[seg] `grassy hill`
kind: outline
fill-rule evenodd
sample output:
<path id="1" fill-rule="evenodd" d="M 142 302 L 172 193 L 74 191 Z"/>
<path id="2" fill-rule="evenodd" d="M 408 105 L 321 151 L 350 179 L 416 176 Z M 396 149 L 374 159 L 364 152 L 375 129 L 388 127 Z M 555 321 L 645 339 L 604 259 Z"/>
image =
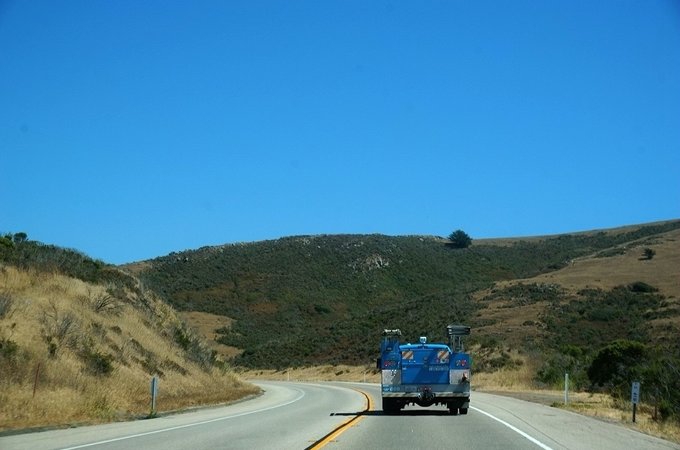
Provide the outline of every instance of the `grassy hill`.
<path id="1" fill-rule="evenodd" d="M 277 368 L 318 364 L 371 364 L 382 328 L 401 328 L 407 336 L 427 335 L 432 340 L 442 340 L 446 323 L 465 322 L 475 329 L 472 341 L 482 347 L 477 368 L 490 369 L 512 363 L 508 347 L 537 352 L 558 351 L 563 342 L 572 345 L 603 344 L 617 338 L 638 336 L 641 340 L 651 339 L 663 327 L 648 325 L 667 318 L 665 334 L 676 332 L 678 311 L 666 292 L 637 292 L 624 286 L 641 280 L 632 277 L 619 288 L 596 284 L 576 291 L 547 277 L 586 266 L 586 261 L 599 260 L 604 267 L 626 253 L 633 254 L 640 265 L 655 266 L 657 271 L 675 274 L 671 265 L 658 265 L 666 259 L 662 253 L 650 261 L 638 261 L 645 247 L 654 247 L 668 233 L 680 229 L 680 220 L 611 230 L 527 239 L 476 242 L 468 249 L 455 249 L 443 238 L 423 236 L 343 235 L 301 236 L 270 241 L 212 247 L 170 254 L 130 268 L 150 287 L 180 311 L 193 311 L 225 317 L 229 323 L 217 331 L 219 343 L 238 351 L 234 363 L 251 368 Z M 527 280 L 514 287 L 512 280 Z"/>
<path id="2" fill-rule="evenodd" d="M 146 416 L 150 413 L 149 382 L 154 375 L 161 379 L 157 410 L 166 411 L 195 405 L 224 403 L 255 393 L 258 389 L 239 380 L 225 365 L 220 363 L 201 337 L 188 328 L 173 309 L 152 292 L 142 288 L 137 280 L 113 266 L 92 260 L 81 253 L 10 236 L 2 236 L 0 240 L 0 431 L 22 428 L 102 422 Z"/>

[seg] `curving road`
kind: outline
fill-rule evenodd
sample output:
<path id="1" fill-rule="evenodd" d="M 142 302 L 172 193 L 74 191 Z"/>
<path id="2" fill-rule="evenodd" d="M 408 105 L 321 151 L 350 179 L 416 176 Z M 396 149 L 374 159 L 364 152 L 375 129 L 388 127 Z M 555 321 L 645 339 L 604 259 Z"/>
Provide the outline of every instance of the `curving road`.
<path id="1" fill-rule="evenodd" d="M 619 449 L 624 448 L 647 449 L 680 449 L 678 445 L 638 433 L 629 429 L 553 408 L 489 394 L 473 393 L 469 415 L 451 417 L 444 408 L 408 408 L 398 415 L 384 415 L 380 412 L 379 385 L 357 383 L 306 383 L 264 382 L 258 383 L 266 392 L 257 398 L 225 407 L 203 409 L 146 420 L 0 437 L 0 450 L 85 449 L 105 450 L 138 448 L 171 450 L 180 449 L 303 449 L 307 448 L 344 449 L 368 448 L 381 449 L 455 448 L 478 449 Z"/>

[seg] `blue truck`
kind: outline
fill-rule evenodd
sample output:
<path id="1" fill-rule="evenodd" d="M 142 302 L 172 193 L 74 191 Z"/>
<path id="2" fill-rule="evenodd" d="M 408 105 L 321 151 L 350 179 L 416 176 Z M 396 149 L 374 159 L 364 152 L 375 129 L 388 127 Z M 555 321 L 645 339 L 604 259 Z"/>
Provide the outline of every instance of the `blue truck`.
<path id="1" fill-rule="evenodd" d="M 383 330 L 380 350 L 380 356 L 376 362 L 381 373 L 382 410 L 388 414 L 398 413 L 405 405 L 414 404 L 424 407 L 435 405 L 445 405 L 451 414 L 467 414 L 470 400 L 471 356 L 464 351 L 462 337 L 470 334 L 470 327 L 463 325 L 450 325 L 446 327 L 450 344 L 428 343 L 426 337 L 420 337 L 418 344 L 401 343 L 402 332 L 398 329 Z"/>

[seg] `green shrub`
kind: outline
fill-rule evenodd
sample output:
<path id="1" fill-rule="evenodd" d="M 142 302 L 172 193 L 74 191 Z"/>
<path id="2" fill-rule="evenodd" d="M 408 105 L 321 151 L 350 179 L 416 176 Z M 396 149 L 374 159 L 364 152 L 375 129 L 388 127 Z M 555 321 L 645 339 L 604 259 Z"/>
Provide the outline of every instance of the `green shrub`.
<path id="1" fill-rule="evenodd" d="M 184 323 L 174 328 L 174 341 L 186 352 L 187 356 L 191 361 L 195 362 L 205 369 L 207 369 L 215 365 L 217 358 L 217 353 L 206 346 L 201 339 L 188 329 Z"/>
<path id="2" fill-rule="evenodd" d="M 16 342 L 7 338 L 0 338 L 0 382 L 12 382 L 21 383 L 26 380 L 31 369 L 30 359 L 28 353 L 22 350 Z"/>
<path id="3" fill-rule="evenodd" d="M 0 358 L 6 361 L 13 361 L 16 357 L 18 353 L 18 348 L 19 348 L 17 343 L 9 339 L 0 339 Z"/>
<path id="4" fill-rule="evenodd" d="M 646 346 L 640 342 L 625 340 L 617 340 L 602 348 L 596 355 L 587 371 L 588 378 L 595 385 L 606 387 L 613 392 L 619 394 L 625 393 L 628 389 L 631 382 L 640 377 L 642 369 L 646 367 L 648 350 Z"/>
<path id="5" fill-rule="evenodd" d="M 658 292 L 658 288 L 655 287 L 643 282 L 639 281 L 627 285 L 628 289 L 632 292 L 641 293 L 649 293 Z"/>
<path id="6" fill-rule="evenodd" d="M 535 379 L 539 382 L 558 389 L 563 389 L 565 372 L 569 374 L 570 387 L 577 389 L 581 389 L 589 386 L 586 370 L 588 363 L 588 357 L 584 350 L 579 347 L 571 345 L 567 345 L 559 352 L 551 354 L 547 357 L 537 372 Z"/>
<path id="7" fill-rule="evenodd" d="M 113 372 L 114 368 L 113 363 L 114 356 L 87 348 L 82 350 L 80 354 L 86 365 L 87 370 L 94 375 L 108 375 Z"/>

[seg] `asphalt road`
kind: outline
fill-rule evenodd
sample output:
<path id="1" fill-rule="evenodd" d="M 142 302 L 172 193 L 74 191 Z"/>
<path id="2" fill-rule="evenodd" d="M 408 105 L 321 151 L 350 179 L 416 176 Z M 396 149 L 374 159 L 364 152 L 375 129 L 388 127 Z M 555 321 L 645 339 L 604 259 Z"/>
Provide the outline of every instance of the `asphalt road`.
<path id="1" fill-rule="evenodd" d="M 101 450 L 126 449 L 200 450 L 205 449 L 303 449 L 307 448 L 344 449 L 436 449 L 440 448 L 491 449 L 680 449 L 678 445 L 638 433 L 629 429 L 557 409 L 514 399 L 473 392 L 469 414 L 464 416 L 452 416 L 443 408 L 408 408 L 398 415 L 383 415 L 380 410 L 379 386 L 370 384 L 265 382 L 259 384 L 266 392 L 260 397 L 225 407 L 203 409 L 146 420 L 15 435 L 0 437 L 0 450 L 76 449 L 80 448 Z"/>

